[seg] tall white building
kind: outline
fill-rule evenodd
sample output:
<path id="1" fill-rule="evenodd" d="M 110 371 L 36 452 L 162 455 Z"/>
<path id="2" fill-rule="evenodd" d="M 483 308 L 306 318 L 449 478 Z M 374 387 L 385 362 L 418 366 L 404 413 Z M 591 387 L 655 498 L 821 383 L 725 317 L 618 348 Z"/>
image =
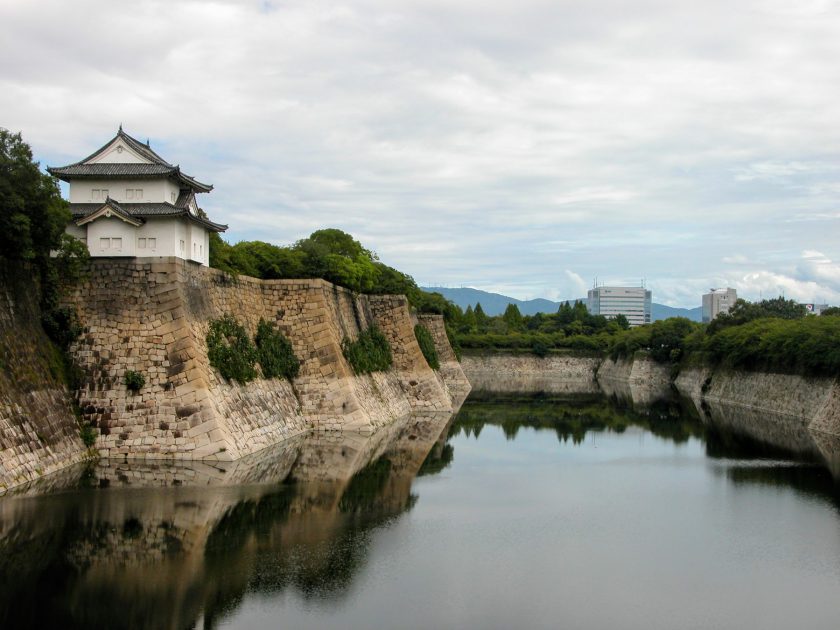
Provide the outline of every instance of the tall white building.
<path id="1" fill-rule="evenodd" d="M 65 231 L 86 243 L 92 257 L 148 257 L 173 256 L 205 265 L 209 265 L 209 233 L 226 231 L 227 226 L 210 221 L 197 204 L 196 194 L 212 191 L 212 185 L 202 183 L 182 172 L 179 166 L 170 164 L 145 144 L 128 135 L 120 128 L 116 136 L 87 158 L 67 166 L 48 168 L 48 172 L 69 184 L 69 197 L 72 220 Z"/>
<path id="2" fill-rule="evenodd" d="M 624 315 L 629 321 L 631 326 L 637 326 L 652 323 L 652 292 L 642 287 L 630 287 L 600 286 L 588 291 L 588 309 L 591 314 L 602 315 L 612 318 L 618 315 Z"/>
<path id="3" fill-rule="evenodd" d="M 737 293 L 735 289 L 731 288 L 721 289 L 711 289 L 710 292 L 702 296 L 702 320 L 705 324 L 711 321 L 719 314 L 728 312 L 734 305 L 737 299 Z"/>

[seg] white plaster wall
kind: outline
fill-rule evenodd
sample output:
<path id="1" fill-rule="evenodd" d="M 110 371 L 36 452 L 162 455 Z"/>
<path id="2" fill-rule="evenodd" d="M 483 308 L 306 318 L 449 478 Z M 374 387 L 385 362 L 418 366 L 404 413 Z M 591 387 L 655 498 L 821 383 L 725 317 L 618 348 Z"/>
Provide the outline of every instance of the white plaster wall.
<path id="1" fill-rule="evenodd" d="M 92 190 L 96 189 L 100 190 L 107 189 L 110 197 L 118 202 L 139 203 L 150 203 L 173 202 L 171 193 L 175 193 L 176 200 L 179 192 L 179 187 L 168 180 L 79 180 L 70 183 L 69 192 L 69 202 L 74 203 L 96 203 L 105 201 L 105 196 L 101 194 L 99 199 L 93 199 Z M 128 199 L 125 192 L 129 188 L 133 190 L 142 189 L 143 193 L 142 199 Z"/>
<path id="2" fill-rule="evenodd" d="M 150 163 L 150 161 L 139 154 L 130 149 L 127 144 L 120 139 L 117 139 L 98 156 L 86 163 L 92 164 L 95 163 Z"/>
<path id="3" fill-rule="evenodd" d="M 190 246 L 188 255 L 189 259 L 200 263 L 206 265 L 208 264 L 208 238 L 206 229 L 194 223 L 189 223 Z"/>
<path id="4" fill-rule="evenodd" d="M 67 226 L 66 232 L 87 242 L 91 256 L 126 256 L 149 257 L 174 256 L 198 262 L 204 265 L 209 265 L 209 234 L 203 227 L 189 223 L 185 218 L 167 217 L 147 219 L 144 224 L 136 228 L 115 217 L 107 218 L 103 217 L 80 227 L 72 223 Z M 106 250 L 101 247 L 99 238 L 123 238 L 122 247 L 118 249 L 111 247 Z M 195 257 L 191 256 L 193 242 L 197 244 Z M 144 247 L 140 247 L 140 238 L 146 239 Z M 155 246 L 151 248 L 150 238 L 155 239 Z M 180 247 L 180 241 L 184 241 L 184 252 Z"/>
<path id="5" fill-rule="evenodd" d="M 183 228 L 184 219 L 172 218 L 148 218 L 145 224 L 137 228 L 136 239 L 145 238 L 147 246 L 143 249 L 137 243 L 136 255 L 140 257 L 153 256 L 180 256 L 179 249 L 179 241 Z M 155 249 L 149 246 L 149 237 L 156 240 Z"/>
<path id="6" fill-rule="evenodd" d="M 169 180 L 161 180 L 162 188 L 163 201 L 174 204 L 180 193 L 180 189 L 177 184 Z"/>
<path id="7" fill-rule="evenodd" d="M 87 243 L 91 256 L 136 256 L 136 234 L 137 228 L 115 217 L 103 217 L 87 224 Z M 122 238 L 121 247 L 117 248 L 113 246 L 106 249 L 101 246 L 100 238 L 116 238 Z"/>

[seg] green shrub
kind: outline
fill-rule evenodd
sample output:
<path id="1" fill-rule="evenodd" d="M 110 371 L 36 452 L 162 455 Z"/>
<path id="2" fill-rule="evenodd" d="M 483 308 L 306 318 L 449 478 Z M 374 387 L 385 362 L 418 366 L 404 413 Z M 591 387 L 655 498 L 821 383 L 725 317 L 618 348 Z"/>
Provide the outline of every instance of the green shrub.
<path id="1" fill-rule="evenodd" d="M 136 393 L 142 389 L 145 385 L 145 378 L 142 374 L 132 370 L 126 370 L 124 377 L 124 382 L 128 390 Z"/>
<path id="2" fill-rule="evenodd" d="M 362 374 L 388 370 L 393 362 L 393 357 L 390 344 L 385 335 L 374 325 L 360 333 L 355 342 L 346 337 L 342 343 L 342 352 L 356 374 Z"/>
<path id="3" fill-rule="evenodd" d="M 294 354 L 292 343 L 271 323 L 260 318 L 255 339 L 258 360 L 265 378 L 271 378 L 284 377 L 290 381 L 298 375 L 301 364 Z"/>
<path id="4" fill-rule="evenodd" d="M 231 315 L 226 314 L 222 318 L 210 321 L 209 331 L 206 337 L 208 348 L 208 357 L 211 365 L 218 370 L 225 379 L 239 382 L 244 384 L 256 378 L 257 373 L 255 366 L 257 359 L 257 351 L 247 334 L 243 326 Z"/>
<path id="5" fill-rule="evenodd" d="M 54 307 L 45 309 L 42 313 L 41 320 L 43 328 L 50 339 L 61 349 L 65 349 L 76 339 L 81 335 L 82 329 L 80 325 L 75 311 L 71 308 L 64 306 L 56 306 Z"/>
<path id="6" fill-rule="evenodd" d="M 89 448 L 93 447 L 96 441 L 96 432 L 94 428 L 88 423 L 84 423 L 80 428 L 80 436 L 85 446 Z"/>
<path id="7" fill-rule="evenodd" d="M 414 326 L 414 332 L 421 351 L 429 366 L 434 370 L 438 370 L 440 367 L 439 359 L 432 336 L 426 328 L 419 324 Z"/>
<path id="8" fill-rule="evenodd" d="M 541 340 L 535 340 L 532 345 L 531 349 L 534 354 L 538 357 L 542 358 L 548 355 L 549 351 L 549 347 Z"/>

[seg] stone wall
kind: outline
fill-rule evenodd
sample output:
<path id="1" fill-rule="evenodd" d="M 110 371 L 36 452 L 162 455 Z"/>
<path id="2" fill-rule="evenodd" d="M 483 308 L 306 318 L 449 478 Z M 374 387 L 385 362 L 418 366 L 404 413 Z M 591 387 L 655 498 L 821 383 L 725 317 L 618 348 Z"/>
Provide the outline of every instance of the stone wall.
<path id="1" fill-rule="evenodd" d="M 19 274 L 0 266 L 0 495 L 10 487 L 35 479 L 83 459 L 87 452 L 79 436 L 79 428 L 72 410 L 71 400 L 60 376 L 61 371 L 60 358 L 41 328 L 37 292 L 33 290 L 31 280 L 24 280 Z"/>
<path id="2" fill-rule="evenodd" d="M 413 333 L 413 321 L 404 296 L 361 296 L 321 280 L 261 280 L 245 277 L 232 278 L 222 272 L 175 259 L 93 260 L 89 279 L 77 288 L 70 301 L 78 312 L 86 332 L 70 350 L 88 378 L 77 396 L 85 418 L 98 429 L 97 447 L 103 456 L 232 460 L 311 428 L 372 430 L 414 410 L 449 411 L 454 406 L 443 376 L 436 375 L 426 364 Z M 209 320 L 227 313 L 236 317 L 253 337 L 260 318 L 275 323 L 290 340 L 301 363 L 300 375 L 293 381 L 258 379 L 246 385 L 227 383 L 209 364 L 205 339 Z M 377 324 L 392 343 L 395 362 L 390 371 L 361 376 L 354 375 L 340 348 L 343 338 L 354 338 L 371 324 Z M 147 385 L 134 395 L 123 384 L 127 369 L 143 374 Z"/>
<path id="3" fill-rule="evenodd" d="M 705 407 L 722 416 L 731 416 L 733 409 L 738 410 L 746 418 L 764 417 L 767 421 L 789 425 L 795 431 L 806 429 L 840 437 L 840 393 L 836 378 L 805 377 L 796 375 L 726 370 L 713 370 L 701 367 L 685 369 L 676 379 L 675 386 L 682 395 L 693 400 L 698 409 Z"/>
<path id="4" fill-rule="evenodd" d="M 637 404 L 645 405 L 669 396 L 671 392 L 671 379 L 669 366 L 657 363 L 648 357 L 644 356 L 636 356 L 630 359 L 604 359 L 599 366 L 597 372 L 597 381 L 603 391 L 609 395 L 614 395 Z"/>
<path id="5" fill-rule="evenodd" d="M 450 397 L 454 402 L 456 406 L 460 405 L 469 393 L 471 385 L 449 342 L 443 318 L 441 315 L 429 314 L 421 314 L 417 316 L 419 324 L 425 328 L 431 335 L 437 352 L 440 366 L 436 374 L 443 387 L 447 389 Z"/>
<path id="6" fill-rule="evenodd" d="M 596 393 L 600 391 L 594 376 L 602 359 L 597 358 L 552 354 L 541 358 L 531 354 L 478 354 L 468 353 L 462 357 L 462 369 L 474 391 L 504 393 Z"/>

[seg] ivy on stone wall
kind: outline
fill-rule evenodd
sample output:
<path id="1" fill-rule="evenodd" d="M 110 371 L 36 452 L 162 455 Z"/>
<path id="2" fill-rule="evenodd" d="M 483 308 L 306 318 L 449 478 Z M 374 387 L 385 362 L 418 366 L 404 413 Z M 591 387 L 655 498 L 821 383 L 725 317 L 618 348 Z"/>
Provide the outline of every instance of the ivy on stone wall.
<path id="1" fill-rule="evenodd" d="M 394 361 L 390 344 L 385 336 L 377 326 L 373 325 L 360 333 L 355 341 L 345 338 L 342 343 L 342 352 L 356 374 L 364 374 L 379 371 L 385 371 L 389 369 Z"/>
<path id="2" fill-rule="evenodd" d="M 434 370 L 438 370 L 440 366 L 439 360 L 432 336 L 426 328 L 419 324 L 414 326 L 414 333 L 421 351 L 429 366 Z"/>
<path id="3" fill-rule="evenodd" d="M 270 322 L 260 319 L 255 340 L 259 363 L 265 378 L 274 378 L 283 377 L 290 381 L 296 377 L 300 369 L 300 362 L 295 355 L 290 341 Z"/>
<path id="4" fill-rule="evenodd" d="M 243 384 L 256 378 L 257 373 L 255 365 L 258 357 L 257 350 L 243 327 L 233 316 L 227 314 L 220 318 L 210 321 L 209 331 L 206 337 L 208 348 L 208 358 L 212 367 L 217 369 L 226 380 L 234 380 Z"/>

